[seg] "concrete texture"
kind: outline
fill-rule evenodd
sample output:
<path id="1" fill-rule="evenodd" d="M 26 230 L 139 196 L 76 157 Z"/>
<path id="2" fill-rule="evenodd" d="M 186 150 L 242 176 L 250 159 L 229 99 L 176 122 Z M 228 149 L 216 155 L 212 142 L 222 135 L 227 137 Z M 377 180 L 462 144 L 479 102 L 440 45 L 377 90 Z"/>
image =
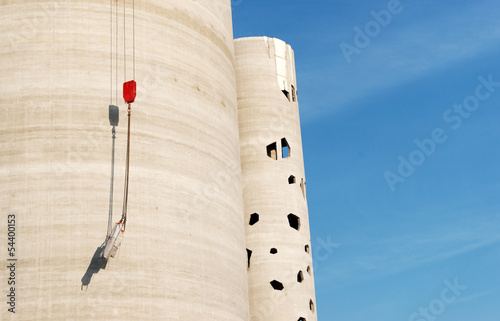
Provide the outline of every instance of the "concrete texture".
<path id="1" fill-rule="evenodd" d="M 98 249 L 105 239 L 108 222 L 112 137 L 108 116 L 108 104 L 120 106 L 120 122 L 116 130 L 115 184 L 113 224 L 120 219 L 126 143 L 126 107 L 121 97 L 122 82 L 132 79 L 132 1 L 127 1 L 127 78 L 123 58 L 123 1 L 110 1 L 113 8 L 118 4 L 118 29 L 108 1 L 86 0 L 19 1 L 0 1 L 0 111 L 0 224 L 2 244 L 6 243 L 7 215 L 14 212 L 17 219 L 17 310 L 15 315 L 7 312 L 7 305 L 2 303 L 0 320 L 248 320 L 249 316 L 244 230 L 231 16 L 229 0 L 194 1 L 154 0 L 135 1 L 137 98 L 132 109 L 130 188 L 127 231 L 119 252 L 103 269 L 99 266 Z M 0 296 L 7 298 L 7 273 L 0 272 Z M 6 250 L 2 248 L 0 259 L 2 266 L 6 261 Z"/>
<path id="2" fill-rule="evenodd" d="M 308 214 L 299 115 L 296 91 L 294 56 L 291 47 L 281 40 L 264 37 L 235 39 L 235 58 L 237 86 L 245 223 L 246 227 L 246 245 L 249 256 L 248 273 L 251 321 L 271 320 L 276 321 L 312 321 L 317 320 L 316 313 Z"/>

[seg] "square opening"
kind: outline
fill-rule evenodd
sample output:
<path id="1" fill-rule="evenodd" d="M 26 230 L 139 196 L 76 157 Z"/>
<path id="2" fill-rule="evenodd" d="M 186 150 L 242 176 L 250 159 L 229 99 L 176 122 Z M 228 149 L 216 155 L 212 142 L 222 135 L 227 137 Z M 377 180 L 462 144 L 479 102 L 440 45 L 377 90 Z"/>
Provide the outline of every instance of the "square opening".
<path id="1" fill-rule="evenodd" d="M 284 289 L 284 287 L 282 283 L 276 280 L 271 281 L 270 283 L 274 290 L 278 290 L 280 291 Z"/>
<path id="2" fill-rule="evenodd" d="M 302 283 L 304 279 L 303 272 L 301 271 L 299 271 L 297 275 L 297 282 Z"/>
<path id="3" fill-rule="evenodd" d="M 291 227 L 296 230 L 298 231 L 300 228 L 300 218 L 296 215 L 291 213 L 286 217 L 288 217 L 288 221 L 290 226 Z"/>
<path id="4" fill-rule="evenodd" d="M 301 188 L 304 199 L 306 198 L 306 184 L 303 178 L 301 179 L 300 188 Z"/>
<path id="5" fill-rule="evenodd" d="M 285 89 L 282 90 L 282 91 L 286 98 L 290 101 L 290 93 Z"/>
<path id="6" fill-rule="evenodd" d="M 252 251 L 248 249 L 246 249 L 247 253 L 247 267 L 249 270 L 250 266 L 250 258 L 251 260 Z"/>
<path id="7" fill-rule="evenodd" d="M 290 157 L 290 151 L 291 153 L 290 147 L 285 137 L 281 139 L 282 153 L 282 158 L 286 158 Z"/>
<path id="8" fill-rule="evenodd" d="M 270 144 L 266 146 L 267 156 L 275 160 L 277 160 L 277 146 L 276 142 Z"/>
<path id="9" fill-rule="evenodd" d="M 255 213 L 251 214 L 250 218 L 249 225 L 251 225 L 251 226 L 255 224 L 259 221 L 259 215 L 260 214 Z"/>

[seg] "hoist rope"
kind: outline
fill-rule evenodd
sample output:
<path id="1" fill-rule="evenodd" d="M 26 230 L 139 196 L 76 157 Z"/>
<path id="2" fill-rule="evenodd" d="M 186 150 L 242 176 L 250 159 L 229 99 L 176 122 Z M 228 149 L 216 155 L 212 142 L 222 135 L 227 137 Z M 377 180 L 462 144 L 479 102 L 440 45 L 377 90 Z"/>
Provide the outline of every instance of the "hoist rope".
<path id="1" fill-rule="evenodd" d="M 113 0 L 110 0 L 110 107 L 113 103 Z M 115 134 L 114 125 L 113 127 L 112 134 L 113 142 L 112 165 L 111 175 L 110 190 L 109 206 L 108 219 L 108 226 L 106 236 L 108 237 L 111 231 L 112 212 L 113 200 L 113 182 L 114 170 L 113 166 L 114 162 L 114 152 Z"/>
<path id="2" fill-rule="evenodd" d="M 131 103 L 128 103 L 128 123 L 127 144 L 126 165 L 125 179 L 124 192 L 123 208 L 122 213 L 122 217 L 120 222 L 124 224 L 124 230 L 125 230 L 127 218 L 128 196 L 129 174 L 129 170 L 130 148 L 130 131 L 131 109 Z"/>
<path id="3" fill-rule="evenodd" d="M 136 77 L 135 72 L 136 68 L 135 49 L 135 0 L 133 0 L 132 3 L 132 14 L 133 24 L 132 28 L 133 46 L 133 79 L 137 78 Z M 124 71 L 125 69 L 124 77 L 124 81 L 127 81 L 127 75 L 126 77 L 127 68 L 127 64 L 126 37 L 126 4 L 127 0 L 124 0 L 123 24 L 124 26 Z"/>
<path id="4" fill-rule="evenodd" d="M 114 0 L 110 0 L 110 105 L 114 104 L 112 100 L 113 96 L 113 8 L 112 1 Z"/>
<path id="5" fill-rule="evenodd" d="M 126 63 L 127 58 L 126 45 L 126 0 L 124 0 L 123 17 L 123 23 L 124 41 L 124 81 L 127 81 L 126 72 L 127 72 Z"/>
<path id="6" fill-rule="evenodd" d="M 115 75 L 115 83 L 116 99 L 115 104 L 118 104 L 118 80 L 119 76 L 118 67 L 119 29 L 118 31 L 119 19 L 119 0 L 116 0 L 115 11 L 115 19 L 116 23 L 115 28 L 115 39 L 113 39 L 113 0 L 110 0 L 110 105 L 113 105 L 113 72 Z M 129 174 L 130 152 L 130 134 L 131 112 L 131 102 L 128 102 L 128 118 L 127 141 L 127 147 L 124 191 L 122 215 L 120 222 L 123 224 L 123 229 L 124 231 L 127 219 L 128 196 Z M 125 83 L 127 80 L 127 48 L 126 17 L 127 0 L 123 0 L 123 49 L 124 73 Z M 135 0 L 133 0 L 132 8 L 133 28 L 133 76 L 135 80 Z M 113 41 L 115 41 L 115 67 L 113 71 Z M 113 128 L 113 140 L 115 137 L 114 126 Z M 113 197 L 110 194 L 110 199 Z"/>
<path id="7" fill-rule="evenodd" d="M 122 217 L 120 222 L 123 223 L 123 230 L 125 230 L 127 218 L 128 198 L 129 173 L 130 155 L 130 134 L 131 112 L 131 102 L 128 102 L 128 119 L 127 142 L 126 167 L 125 176 L 124 193 L 123 204 Z M 124 23 L 124 71 L 125 81 L 127 81 L 126 73 L 127 71 L 127 67 L 126 60 L 127 62 L 126 39 L 126 0 L 124 0 L 124 15 L 123 19 Z M 133 71 L 133 76 L 135 80 L 135 0 L 133 0 L 132 16 L 133 20 Z"/>
<path id="8" fill-rule="evenodd" d="M 119 44 L 118 37 L 119 33 L 118 32 L 118 1 L 116 1 L 115 10 L 115 20 L 116 28 L 115 26 L 116 31 L 115 48 L 115 78 L 116 88 L 115 86 L 116 93 L 116 97 L 115 104 L 118 105 L 118 56 L 118 47 L 119 49 L 118 42 Z"/>
<path id="9" fill-rule="evenodd" d="M 135 81 L 135 68 L 136 70 L 135 61 L 135 0 L 133 0 L 133 78 Z"/>

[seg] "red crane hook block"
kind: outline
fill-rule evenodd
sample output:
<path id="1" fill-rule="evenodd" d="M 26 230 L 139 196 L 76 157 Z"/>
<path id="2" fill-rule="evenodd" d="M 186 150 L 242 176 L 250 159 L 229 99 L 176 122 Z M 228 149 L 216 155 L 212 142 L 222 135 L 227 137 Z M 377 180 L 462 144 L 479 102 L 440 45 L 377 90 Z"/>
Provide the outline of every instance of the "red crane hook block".
<path id="1" fill-rule="evenodd" d="M 136 82 L 133 80 L 126 82 L 123 85 L 123 97 L 126 103 L 133 103 L 136 97 Z"/>

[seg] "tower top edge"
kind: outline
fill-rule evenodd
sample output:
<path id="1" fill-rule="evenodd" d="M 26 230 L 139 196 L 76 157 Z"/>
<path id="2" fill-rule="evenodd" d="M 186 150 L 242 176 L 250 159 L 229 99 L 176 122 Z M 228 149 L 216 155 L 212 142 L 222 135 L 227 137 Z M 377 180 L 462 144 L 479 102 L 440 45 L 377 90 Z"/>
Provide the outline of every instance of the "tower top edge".
<path id="1" fill-rule="evenodd" d="M 278 38 L 271 37 L 265 36 L 250 36 L 252 37 L 246 37 L 236 38 L 235 37 L 234 42 L 256 41 L 273 41 L 277 43 L 281 43 L 282 45 L 286 45 L 291 47 L 291 45 L 282 40 Z"/>

